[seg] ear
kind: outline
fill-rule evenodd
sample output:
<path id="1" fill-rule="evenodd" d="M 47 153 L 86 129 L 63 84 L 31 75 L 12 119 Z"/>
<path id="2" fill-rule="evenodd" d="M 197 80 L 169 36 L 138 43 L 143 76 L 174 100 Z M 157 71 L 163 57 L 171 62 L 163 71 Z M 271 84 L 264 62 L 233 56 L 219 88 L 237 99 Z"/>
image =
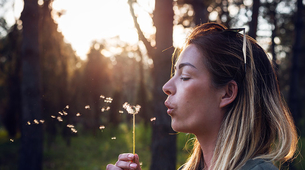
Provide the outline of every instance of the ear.
<path id="1" fill-rule="evenodd" d="M 220 108 L 223 108 L 227 106 L 232 103 L 235 99 L 237 95 L 238 91 L 238 87 L 237 83 L 233 80 L 231 80 L 227 85 L 222 88 L 224 88 L 224 92 L 222 96 L 220 104 Z"/>

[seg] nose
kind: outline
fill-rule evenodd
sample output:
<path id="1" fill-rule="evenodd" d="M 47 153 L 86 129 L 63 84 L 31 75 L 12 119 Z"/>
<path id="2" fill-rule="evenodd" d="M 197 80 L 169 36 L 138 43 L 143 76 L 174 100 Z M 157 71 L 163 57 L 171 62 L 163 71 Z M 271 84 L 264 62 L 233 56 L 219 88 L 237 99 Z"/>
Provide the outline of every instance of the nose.
<path id="1" fill-rule="evenodd" d="M 165 83 L 162 88 L 165 94 L 170 95 L 174 94 L 175 92 L 175 88 L 172 82 L 172 79 L 171 79 Z"/>

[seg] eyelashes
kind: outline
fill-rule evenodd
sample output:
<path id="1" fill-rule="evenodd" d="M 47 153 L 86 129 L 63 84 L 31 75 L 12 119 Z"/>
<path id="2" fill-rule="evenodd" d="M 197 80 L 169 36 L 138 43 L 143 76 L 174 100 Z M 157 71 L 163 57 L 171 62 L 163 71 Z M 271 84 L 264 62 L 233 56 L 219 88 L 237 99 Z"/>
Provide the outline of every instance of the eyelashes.
<path id="1" fill-rule="evenodd" d="M 182 77 L 180 78 L 182 81 L 186 81 L 190 79 L 189 77 Z"/>
<path id="2" fill-rule="evenodd" d="M 176 74 L 180 75 L 180 80 L 185 81 L 189 80 L 191 78 L 189 77 L 185 77 L 181 75 L 183 73 L 177 73 L 177 72 L 176 68 L 171 74 L 171 78 L 173 78 Z"/>

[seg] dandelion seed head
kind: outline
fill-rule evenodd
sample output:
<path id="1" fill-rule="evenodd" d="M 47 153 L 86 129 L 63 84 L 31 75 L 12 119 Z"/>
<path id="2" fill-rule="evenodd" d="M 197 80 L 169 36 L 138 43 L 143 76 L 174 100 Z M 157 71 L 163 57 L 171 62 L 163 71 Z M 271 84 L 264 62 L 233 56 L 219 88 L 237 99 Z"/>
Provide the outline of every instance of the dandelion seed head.
<path id="1" fill-rule="evenodd" d="M 127 110 L 126 111 L 130 114 L 137 114 L 140 110 L 141 106 L 140 105 L 132 106 L 126 102 L 123 104 L 123 108 Z"/>
<path id="2" fill-rule="evenodd" d="M 139 105 L 135 105 L 137 106 L 133 106 L 133 110 L 136 112 L 133 114 L 137 114 L 140 110 L 141 106 Z"/>

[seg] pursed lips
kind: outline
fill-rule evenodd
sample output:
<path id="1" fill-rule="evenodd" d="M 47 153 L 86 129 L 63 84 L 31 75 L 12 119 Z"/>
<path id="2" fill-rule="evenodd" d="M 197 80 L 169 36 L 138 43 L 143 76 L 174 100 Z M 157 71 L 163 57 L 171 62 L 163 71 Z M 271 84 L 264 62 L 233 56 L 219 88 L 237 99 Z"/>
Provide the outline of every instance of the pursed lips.
<path id="1" fill-rule="evenodd" d="M 171 115 L 174 109 L 169 103 L 166 99 L 166 101 L 164 103 L 167 108 L 168 108 L 167 111 L 168 114 Z"/>

